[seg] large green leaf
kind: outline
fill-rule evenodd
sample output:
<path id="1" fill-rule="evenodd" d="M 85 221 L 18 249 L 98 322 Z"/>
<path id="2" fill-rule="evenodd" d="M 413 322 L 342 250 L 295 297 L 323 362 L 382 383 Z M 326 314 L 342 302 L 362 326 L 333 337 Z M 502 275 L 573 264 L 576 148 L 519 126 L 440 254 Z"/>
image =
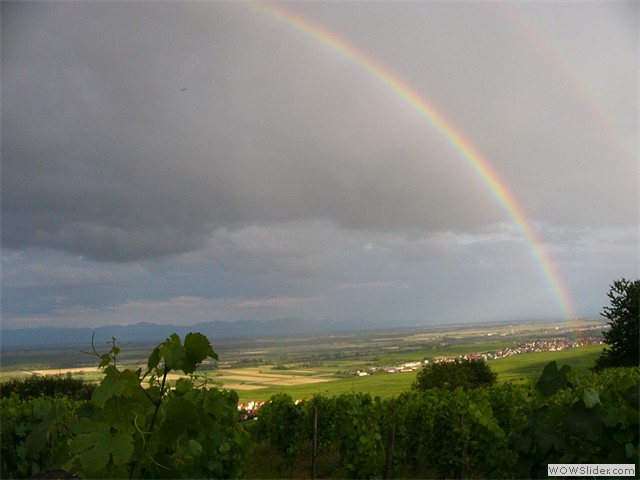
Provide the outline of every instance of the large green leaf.
<path id="1" fill-rule="evenodd" d="M 600 398 L 598 392 L 592 388 L 588 388 L 590 389 L 585 390 L 583 394 L 583 401 L 587 408 L 591 408 L 598 404 L 601 404 Z"/>
<path id="2" fill-rule="evenodd" d="M 186 335 L 184 343 L 186 358 L 182 369 L 186 375 L 195 371 L 198 365 L 204 360 L 209 357 L 217 360 L 218 356 L 214 351 L 209 341 L 206 336 L 200 333 L 193 333 L 193 332 Z"/>
<path id="3" fill-rule="evenodd" d="M 148 367 L 149 371 L 157 367 L 161 359 L 164 359 L 166 368 L 170 370 L 180 370 L 187 374 L 193 373 L 201 362 L 207 358 L 219 359 L 206 336 L 200 333 L 191 333 L 187 334 L 183 346 L 178 335 L 174 333 L 166 340 L 155 348 L 149 358 Z"/>
<path id="4" fill-rule="evenodd" d="M 130 397 L 134 397 L 140 393 L 140 381 L 138 376 L 135 371 L 129 370 L 119 371 L 113 366 L 108 366 L 105 370 L 105 376 L 94 392 L 92 398 L 98 406 L 102 407 L 110 398 L 123 396 Z"/>
<path id="5" fill-rule="evenodd" d="M 157 346 L 153 349 L 153 350 L 148 359 L 148 364 L 147 364 L 149 372 L 157 367 L 159 363 L 161 358 L 160 353 L 160 348 L 162 344 Z"/>
<path id="6" fill-rule="evenodd" d="M 169 431 L 173 435 L 178 436 L 186 431 L 198 431 L 200 426 L 199 419 L 200 410 L 195 405 L 184 398 L 185 397 L 165 397 L 165 415 L 162 427 L 163 431 Z"/>
<path id="7" fill-rule="evenodd" d="M 97 472 L 105 470 L 111 464 L 116 466 L 125 464 L 132 459 L 134 450 L 132 437 L 128 435 L 119 433 L 111 434 L 109 426 L 103 423 L 89 422 L 87 419 L 88 424 L 80 425 L 80 429 L 85 431 L 76 436 L 71 443 L 71 452 L 80 463 L 85 470 L 89 472 Z"/>
<path id="8" fill-rule="evenodd" d="M 598 414 L 594 414 L 592 409 L 588 409 L 581 401 L 571 406 L 567 411 L 565 415 L 564 425 L 567 431 L 579 437 L 587 438 L 594 441 L 598 441 L 603 431 L 603 425 Z M 601 405 L 596 409 L 601 410 Z"/>
<path id="9" fill-rule="evenodd" d="M 624 430 L 615 431 L 611 434 L 613 438 L 618 444 L 625 445 L 632 441 L 635 437 L 635 432 L 629 428 Z"/>
<path id="10" fill-rule="evenodd" d="M 181 343 L 179 336 L 177 334 L 173 333 L 167 340 L 160 345 L 159 353 L 164 360 L 166 368 L 170 370 L 183 370 L 186 354 L 185 350 Z"/>
<path id="11" fill-rule="evenodd" d="M 559 371 L 556 362 L 552 361 L 544 367 L 543 371 L 539 380 L 536 385 L 536 388 L 545 395 L 549 396 L 564 388 L 568 385 L 568 375 L 571 371 L 571 369 L 568 365 L 564 365 Z"/>

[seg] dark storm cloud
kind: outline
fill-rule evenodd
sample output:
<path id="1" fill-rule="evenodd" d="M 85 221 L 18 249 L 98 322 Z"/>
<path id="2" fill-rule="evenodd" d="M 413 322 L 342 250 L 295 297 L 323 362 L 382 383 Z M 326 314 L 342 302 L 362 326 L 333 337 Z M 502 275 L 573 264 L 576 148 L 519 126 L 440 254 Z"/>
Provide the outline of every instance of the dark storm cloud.
<path id="1" fill-rule="evenodd" d="M 471 229 L 499 220 L 502 214 L 467 168 L 423 121 L 397 111 L 398 100 L 348 65 L 338 62 L 312 42 L 281 44 L 291 36 L 244 7 L 223 4 L 187 5 L 176 3 L 53 3 L 41 4 L 8 3 L 3 5 L 3 246 L 14 248 L 34 247 L 59 249 L 101 260 L 128 260 L 193 250 L 219 225 L 326 218 L 348 228 L 392 228 L 417 227 L 432 231 Z"/>
<path id="2" fill-rule="evenodd" d="M 141 4 L 112 9 L 106 4 L 51 4 L 3 3 L 3 175 L 2 179 L 3 223 L 3 245 L 16 248 L 30 246 L 60 249 L 106 260 L 121 260 L 149 257 L 192 249 L 201 243 L 207 219 L 205 202 L 211 200 L 201 181 L 199 191 L 181 174 L 183 159 L 198 153 L 171 148 L 179 139 L 184 118 L 167 114 L 180 91 L 179 65 L 172 65 L 162 52 L 180 53 L 173 30 L 161 27 L 162 34 L 157 34 L 154 27 L 166 22 L 145 14 L 149 9 Z"/>

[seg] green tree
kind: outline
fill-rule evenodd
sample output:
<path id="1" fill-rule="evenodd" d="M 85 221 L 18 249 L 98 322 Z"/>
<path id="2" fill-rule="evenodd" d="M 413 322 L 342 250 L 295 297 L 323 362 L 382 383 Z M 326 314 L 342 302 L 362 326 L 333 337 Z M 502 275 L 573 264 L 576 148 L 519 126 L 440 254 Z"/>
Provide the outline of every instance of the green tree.
<path id="1" fill-rule="evenodd" d="M 430 364 L 424 368 L 417 374 L 416 380 L 412 385 L 412 389 L 422 391 L 434 388 L 444 388 L 452 390 L 460 386 L 465 390 L 482 386 L 489 386 L 495 384 L 497 376 L 490 367 L 484 360 L 475 360 L 457 359 L 452 362 L 443 362 Z"/>
<path id="2" fill-rule="evenodd" d="M 595 369 L 619 366 L 640 366 L 640 352 L 639 348 L 640 340 L 639 326 L 640 322 L 640 280 L 631 281 L 624 278 L 615 281 L 607 294 L 610 300 L 610 306 L 604 308 L 603 316 L 609 320 L 610 330 L 603 332 L 604 341 L 608 346 L 596 362 Z"/>

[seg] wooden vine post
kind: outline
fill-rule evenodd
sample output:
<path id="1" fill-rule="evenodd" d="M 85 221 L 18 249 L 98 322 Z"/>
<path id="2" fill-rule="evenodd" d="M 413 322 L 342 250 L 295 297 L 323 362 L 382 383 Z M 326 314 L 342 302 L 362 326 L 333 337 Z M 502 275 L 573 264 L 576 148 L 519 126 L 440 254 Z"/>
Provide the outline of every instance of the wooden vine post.
<path id="1" fill-rule="evenodd" d="M 392 424 L 389 426 L 386 456 L 385 480 L 388 480 L 392 478 L 393 456 L 394 445 L 395 439 L 395 434 L 396 426 Z"/>
<path id="2" fill-rule="evenodd" d="M 316 479 L 317 454 L 318 432 L 318 411 L 317 406 L 314 406 L 313 413 L 313 426 L 312 449 L 312 463 L 311 468 L 312 472 L 311 477 L 312 479 Z"/>

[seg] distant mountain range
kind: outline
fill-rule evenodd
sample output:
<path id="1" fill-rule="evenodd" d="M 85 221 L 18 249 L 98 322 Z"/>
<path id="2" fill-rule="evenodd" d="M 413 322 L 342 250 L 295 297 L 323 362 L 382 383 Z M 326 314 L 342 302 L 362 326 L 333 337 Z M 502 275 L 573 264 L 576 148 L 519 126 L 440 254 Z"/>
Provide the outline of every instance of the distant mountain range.
<path id="1" fill-rule="evenodd" d="M 264 321 L 251 320 L 230 322 L 214 321 L 189 326 L 161 325 L 149 323 L 139 323 L 131 325 L 114 325 L 95 328 L 64 328 L 44 327 L 9 330 L 1 330 L 0 335 L 0 347 L 5 348 L 23 347 L 70 346 L 82 345 L 89 347 L 94 331 L 96 344 L 101 344 L 114 338 L 123 343 L 129 342 L 154 344 L 162 342 L 172 333 L 177 333 L 182 339 L 188 332 L 199 332 L 205 334 L 211 341 L 222 338 L 240 338 L 277 337 L 376 329 L 390 326 L 389 322 L 379 323 L 363 320 L 337 321 L 317 321 L 294 318 L 284 318 Z"/>

